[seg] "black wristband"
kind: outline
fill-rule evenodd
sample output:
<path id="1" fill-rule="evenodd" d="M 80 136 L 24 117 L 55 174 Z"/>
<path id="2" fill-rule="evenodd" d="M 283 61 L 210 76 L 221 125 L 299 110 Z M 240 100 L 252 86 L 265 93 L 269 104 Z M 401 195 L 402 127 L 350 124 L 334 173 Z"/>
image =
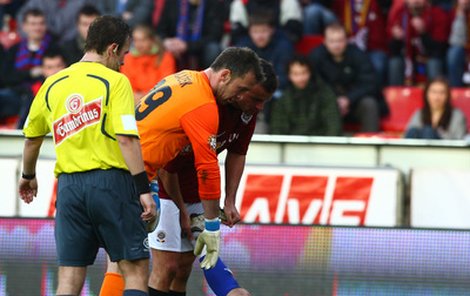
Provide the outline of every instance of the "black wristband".
<path id="1" fill-rule="evenodd" d="M 22 173 L 22 178 L 27 180 L 31 180 L 35 178 L 36 176 L 36 174 L 35 173 L 31 174 L 26 174 Z"/>
<path id="2" fill-rule="evenodd" d="M 144 171 L 140 173 L 132 176 L 134 180 L 135 186 L 138 194 L 149 193 L 150 191 L 150 187 L 147 175 L 145 171 Z"/>

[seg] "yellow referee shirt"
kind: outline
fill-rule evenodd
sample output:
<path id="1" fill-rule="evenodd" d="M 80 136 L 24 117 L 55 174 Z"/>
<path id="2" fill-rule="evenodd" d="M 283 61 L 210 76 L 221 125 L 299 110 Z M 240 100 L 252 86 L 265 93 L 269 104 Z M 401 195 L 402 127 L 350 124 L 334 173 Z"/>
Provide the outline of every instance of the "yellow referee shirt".
<path id="1" fill-rule="evenodd" d="M 131 85 L 125 76 L 98 63 L 88 62 L 80 62 L 72 65 L 47 79 L 41 87 L 32 104 L 23 132 L 27 138 L 41 137 L 52 131 L 57 159 L 55 170 L 56 176 L 62 173 L 82 172 L 97 169 L 106 169 L 113 168 L 128 169 L 117 142 L 116 135 L 127 135 L 138 136 L 137 128 L 135 120 L 134 101 Z"/>

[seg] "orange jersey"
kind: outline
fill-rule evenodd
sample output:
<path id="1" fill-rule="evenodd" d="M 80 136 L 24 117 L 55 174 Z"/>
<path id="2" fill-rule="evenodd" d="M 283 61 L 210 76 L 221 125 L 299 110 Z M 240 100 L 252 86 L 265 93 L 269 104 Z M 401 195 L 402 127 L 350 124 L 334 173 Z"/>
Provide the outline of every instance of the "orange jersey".
<path id="1" fill-rule="evenodd" d="M 199 192 L 201 199 L 220 199 L 220 174 L 216 150 L 216 137 L 219 121 L 217 104 L 205 72 L 187 71 L 181 71 L 162 80 L 142 99 L 136 109 L 137 124 L 140 136 L 145 168 L 149 178 L 154 179 L 157 174 L 157 170 L 173 159 L 186 147 L 192 146 L 195 157 L 195 166 L 198 178 Z"/>

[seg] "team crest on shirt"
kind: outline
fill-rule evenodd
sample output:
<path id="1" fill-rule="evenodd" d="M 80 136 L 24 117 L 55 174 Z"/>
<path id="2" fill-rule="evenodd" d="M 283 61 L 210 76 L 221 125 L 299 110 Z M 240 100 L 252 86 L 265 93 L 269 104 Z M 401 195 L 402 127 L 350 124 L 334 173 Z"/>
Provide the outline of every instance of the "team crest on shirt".
<path id="1" fill-rule="evenodd" d="M 254 115 L 250 114 L 243 112 L 241 115 L 241 119 L 244 124 L 247 125 L 251 120 L 253 116 Z"/>
<path id="2" fill-rule="evenodd" d="M 208 142 L 209 146 L 211 150 L 216 151 L 217 145 L 217 140 L 215 135 L 211 135 L 210 137 L 209 135 Z"/>

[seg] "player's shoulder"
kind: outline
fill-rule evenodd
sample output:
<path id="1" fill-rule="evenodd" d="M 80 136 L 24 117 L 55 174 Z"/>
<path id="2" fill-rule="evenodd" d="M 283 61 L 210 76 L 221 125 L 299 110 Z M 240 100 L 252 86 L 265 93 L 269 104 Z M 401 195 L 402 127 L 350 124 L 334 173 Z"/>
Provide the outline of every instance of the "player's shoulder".
<path id="1" fill-rule="evenodd" d="M 184 92 L 188 92 L 193 94 L 197 94 L 206 93 L 211 97 L 213 96 L 209 81 L 206 74 L 201 71 L 187 70 L 183 70 L 169 76 L 169 82 L 175 86 L 179 89 Z"/>

